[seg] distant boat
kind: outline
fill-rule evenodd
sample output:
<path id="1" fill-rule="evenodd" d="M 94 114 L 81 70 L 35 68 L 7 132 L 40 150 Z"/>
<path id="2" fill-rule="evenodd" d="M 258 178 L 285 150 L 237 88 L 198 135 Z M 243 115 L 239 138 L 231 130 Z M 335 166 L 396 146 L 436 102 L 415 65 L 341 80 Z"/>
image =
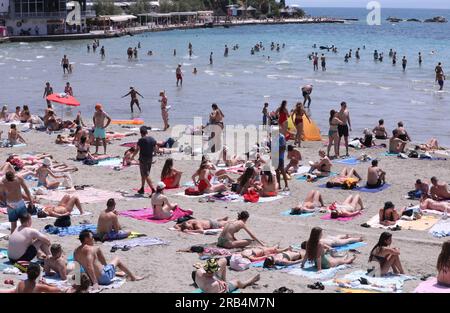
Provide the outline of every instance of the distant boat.
<path id="1" fill-rule="evenodd" d="M 448 21 L 445 17 L 439 16 L 435 17 L 434 17 L 430 19 L 427 19 L 423 22 L 430 23 L 447 23 Z"/>
<path id="2" fill-rule="evenodd" d="M 404 20 L 399 18 L 393 17 L 388 17 L 386 20 L 392 23 L 396 23 L 401 22 Z"/>

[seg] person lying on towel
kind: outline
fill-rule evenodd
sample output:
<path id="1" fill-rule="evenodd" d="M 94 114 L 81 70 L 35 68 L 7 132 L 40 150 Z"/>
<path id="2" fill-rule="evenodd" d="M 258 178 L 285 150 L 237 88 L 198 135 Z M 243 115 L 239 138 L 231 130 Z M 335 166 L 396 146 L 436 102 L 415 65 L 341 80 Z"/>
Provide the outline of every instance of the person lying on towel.
<path id="1" fill-rule="evenodd" d="M 116 204 L 114 199 L 109 199 L 107 202 L 107 206 L 106 210 L 99 215 L 97 228 L 97 232 L 96 237 L 101 241 L 108 241 L 119 240 L 127 238 L 132 232 L 127 232 L 122 230 L 118 218 L 118 214 L 116 210 Z"/>
<path id="2" fill-rule="evenodd" d="M 196 233 L 202 233 L 206 230 L 215 229 L 220 229 L 224 227 L 228 220 L 228 217 L 224 217 L 216 220 L 208 219 L 207 220 L 193 219 L 188 220 L 180 224 L 175 224 L 174 228 L 183 232 Z"/>
<path id="3" fill-rule="evenodd" d="M 332 211 L 331 214 L 331 218 L 336 219 L 342 217 L 352 217 L 356 215 L 360 214 L 364 207 L 361 197 L 358 195 L 351 195 L 346 198 L 346 200 L 341 204 L 334 203 L 328 208 Z"/>

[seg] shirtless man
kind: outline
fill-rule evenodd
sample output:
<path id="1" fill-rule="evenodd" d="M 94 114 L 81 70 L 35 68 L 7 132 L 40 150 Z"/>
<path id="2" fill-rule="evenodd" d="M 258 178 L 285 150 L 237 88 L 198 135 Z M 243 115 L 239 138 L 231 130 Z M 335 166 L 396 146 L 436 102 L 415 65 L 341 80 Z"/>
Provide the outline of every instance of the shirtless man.
<path id="1" fill-rule="evenodd" d="M 176 70 L 176 85 L 178 88 L 178 85 L 182 86 L 183 82 L 183 77 L 181 68 L 181 64 L 179 64 Z"/>
<path id="2" fill-rule="evenodd" d="M 351 195 L 347 197 L 345 201 L 341 204 L 334 203 L 330 208 L 332 212 L 331 213 L 331 218 L 335 219 L 341 217 L 352 217 L 356 215 L 360 214 L 364 207 L 361 197 L 358 195 Z"/>
<path id="3" fill-rule="evenodd" d="M 65 74 L 67 69 L 67 73 L 70 73 L 69 68 L 69 60 L 66 55 L 64 55 L 61 61 L 61 65 L 63 69 L 63 73 Z"/>
<path id="4" fill-rule="evenodd" d="M 397 129 L 398 135 L 397 137 L 404 141 L 411 141 L 411 140 L 407 132 L 404 127 L 404 125 L 402 121 L 399 121 L 397 125 L 398 125 Z"/>
<path id="5" fill-rule="evenodd" d="M 203 268 L 198 269 L 195 273 L 194 280 L 198 287 L 205 293 L 230 293 L 237 289 L 243 289 L 257 282 L 260 278 L 259 274 L 255 276 L 248 280 L 244 281 L 236 280 L 226 281 L 226 267 L 227 262 L 225 258 L 217 260 L 213 258 L 207 261 Z"/>
<path id="6" fill-rule="evenodd" d="M 106 241 L 119 240 L 127 238 L 132 232 L 123 231 L 119 222 L 118 217 L 118 213 L 116 210 L 116 205 L 115 200 L 111 198 L 107 202 L 107 207 L 105 211 L 100 213 L 98 220 L 97 227 L 97 234 L 98 238 L 102 241 Z"/>
<path id="7" fill-rule="evenodd" d="M 44 91 L 43 98 L 47 99 L 46 98 L 46 97 L 52 94 L 53 94 L 53 88 L 51 87 L 49 82 L 46 82 L 46 85 Z M 50 109 L 51 107 L 51 101 L 47 100 L 45 101 L 47 101 L 47 105 L 50 105 Z"/>
<path id="8" fill-rule="evenodd" d="M 19 282 L 16 288 L 12 293 L 60 293 L 61 291 L 60 289 L 54 286 L 48 285 L 41 282 L 36 282 L 40 275 L 41 271 L 40 265 L 31 262 L 27 269 L 27 279 Z"/>
<path id="9" fill-rule="evenodd" d="M 348 143 L 349 131 L 352 131 L 350 117 L 349 111 L 348 111 L 346 102 L 341 102 L 341 108 L 339 112 L 338 111 L 338 116 L 339 120 L 343 122 L 343 125 L 338 125 L 338 132 L 339 136 L 338 143 L 338 154 L 339 156 L 339 152 L 341 140 L 341 139 L 343 135 L 345 143 L 346 149 L 346 156 L 349 156 L 348 149 Z"/>
<path id="10" fill-rule="evenodd" d="M 191 219 L 187 221 L 180 224 L 175 225 L 174 228 L 183 232 L 194 233 L 204 233 L 205 230 L 215 229 L 219 229 L 223 228 L 228 221 L 228 217 L 224 217 L 216 220 L 209 219 L 205 220 L 195 219 Z"/>
<path id="11" fill-rule="evenodd" d="M 420 179 L 417 179 L 415 183 L 415 190 L 416 192 L 420 192 L 420 195 L 421 199 L 424 199 L 429 197 L 429 191 L 430 189 L 429 184 L 428 184 L 424 182 Z"/>
<path id="12" fill-rule="evenodd" d="M 300 202 L 298 206 L 291 209 L 291 214 L 313 213 L 316 212 L 317 209 L 325 206 L 323 200 L 322 196 L 319 191 L 314 190 L 310 190 L 312 191 L 309 191 L 304 201 Z"/>
<path id="13" fill-rule="evenodd" d="M 100 248 L 94 246 L 94 240 L 93 233 L 89 230 L 84 230 L 80 233 L 79 238 L 81 245 L 74 250 L 74 260 L 79 263 L 84 270 L 88 275 L 92 282 L 94 290 L 98 290 L 100 285 L 109 285 L 116 275 L 116 267 L 126 274 L 131 281 L 135 281 L 142 280 L 144 277 L 134 276 L 118 257 L 113 258 L 108 264 Z"/>
<path id="14" fill-rule="evenodd" d="M 109 125 L 111 123 L 111 119 L 107 113 L 103 111 L 102 105 L 100 104 L 96 104 L 95 107 L 95 112 L 93 117 L 93 121 L 95 128 L 94 132 L 94 136 L 96 143 L 96 150 L 94 154 L 95 155 L 99 154 L 98 153 L 98 149 L 100 144 L 100 140 L 102 140 L 104 149 L 104 153 L 106 156 L 106 149 L 107 145 L 106 136 L 106 129 Z M 106 125 L 105 124 L 105 119 L 107 120 Z"/>
<path id="15" fill-rule="evenodd" d="M 19 261 L 32 261 L 36 256 L 41 259 L 44 259 L 50 256 L 50 245 L 51 243 L 49 237 L 35 229 L 31 228 L 32 224 L 31 214 L 25 213 L 20 216 L 21 225 L 10 235 L 8 245 L 8 257 L 11 263 L 14 264 Z"/>
<path id="16" fill-rule="evenodd" d="M 11 145 L 15 145 L 19 143 L 26 143 L 25 139 L 17 132 L 17 129 L 16 124 L 11 124 L 8 133 L 8 143 Z"/>
<path id="17" fill-rule="evenodd" d="M 377 188 L 385 184 L 385 178 L 386 172 L 382 170 L 382 169 L 378 167 L 378 160 L 372 160 L 371 165 L 372 163 L 372 166 L 368 168 L 367 182 L 366 186 L 368 187 L 366 188 Z"/>
<path id="18" fill-rule="evenodd" d="M 389 140 L 389 153 L 403 153 L 407 143 L 408 142 L 403 140 L 398 137 L 398 130 L 396 129 L 393 130 L 393 135 Z"/>
<path id="19" fill-rule="evenodd" d="M 130 87 L 130 91 L 125 95 L 121 97 L 123 98 L 129 95 L 130 95 L 131 99 L 130 103 L 131 113 L 135 112 L 133 111 L 133 107 L 135 103 L 138 108 L 141 113 L 142 111 L 140 107 L 139 102 L 139 101 L 137 97 L 138 95 L 142 98 L 144 98 L 138 91 L 133 88 L 135 87 Z"/>
<path id="20" fill-rule="evenodd" d="M 71 215 L 74 207 L 76 206 L 82 216 L 83 212 L 82 206 L 78 197 L 76 196 L 71 197 L 70 195 L 66 194 L 59 202 L 56 206 L 48 206 L 44 207 L 41 211 L 38 211 L 38 217 L 41 218 L 49 216 L 58 218 Z"/>
<path id="21" fill-rule="evenodd" d="M 384 120 L 382 119 L 380 119 L 377 126 L 371 131 L 374 133 L 376 139 L 382 139 L 380 140 L 388 139 L 388 135 L 384 125 Z"/>
<path id="22" fill-rule="evenodd" d="M 439 182 L 437 178 L 434 175 L 431 179 L 431 181 L 432 185 L 430 189 L 430 194 L 431 198 L 438 201 L 445 200 L 450 200 L 450 193 L 448 190 L 448 184 L 445 182 Z"/>
<path id="23" fill-rule="evenodd" d="M 60 244 L 52 244 L 50 248 L 51 256 L 45 259 L 44 264 L 44 271 L 46 276 L 52 276 L 53 272 L 57 274 L 61 280 L 67 280 L 67 273 L 74 268 L 68 268 L 68 264 L 67 259 L 64 253 Z"/>
<path id="24" fill-rule="evenodd" d="M 311 167 L 309 171 L 310 174 L 314 174 L 320 177 L 327 177 L 330 175 L 331 171 L 332 164 L 330 160 L 327 156 L 324 150 L 319 150 L 320 161 L 316 162 L 310 162 Z"/>
<path id="25" fill-rule="evenodd" d="M 4 195 L 6 200 L 8 215 L 8 219 L 11 224 L 11 233 L 13 233 L 17 226 L 17 221 L 21 215 L 27 214 L 27 207 L 23 199 L 22 188 L 29 200 L 33 203 L 33 198 L 23 178 L 15 175 L 15 172 L 7 171 L 5 175 L 0 184 L 0 193 Z"/>
<path id="26" fill-rule="evenodd" d="M 238 214 L 238 219 L 234 221 L 229 221 L 224 227 L 222 232 L 219 236 L 217 246 L 228 249 L 235 248 L 242 248 L 247 246 L 251 244 L 252 242 L 254 240 L 262 246 L 264 246 L 264 244 L 254 236 L 254 235 L 247 227 L 246 223 L 249 217 L 249 213 L 247 211 L 243 211 Z M 243 240 L 239 240 L 235 238 L 235 234 L 241 230 L 241 229 L 245 230 L 250 236 L 253 240 L 245 239 Z"/>
<path id="27" fill-rule="evenodd" d="M 299 167 L 302 157 L 300 151 L 296 150 L 293 145 L 288 145 L 287 150 L 288 150 L 287 159 L 290 160 L 288 164 L 285 169 L 285 172 L 289 174 L 294 173 L 296 173 Z"/>
<path id="28" fill-rule="evenodd" d="M 301 88 L 302 94 L 304 98 L 303 104 L 305 107 L 305 105 L 308 100 L 308 104 L 307 108 L 309 108 L 311 103 L 311 94 L 313 89 L 313 85 L 306 85 Z"/>

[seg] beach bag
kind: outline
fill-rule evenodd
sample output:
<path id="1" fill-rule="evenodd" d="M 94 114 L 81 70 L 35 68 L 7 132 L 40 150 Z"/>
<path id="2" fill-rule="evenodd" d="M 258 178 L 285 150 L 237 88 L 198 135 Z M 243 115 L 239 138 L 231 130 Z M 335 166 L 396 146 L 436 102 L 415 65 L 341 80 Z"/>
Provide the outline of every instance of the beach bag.
<path id="1" fill-rule="evenodd" d="M 88 165 L 95 165 L 99 163 L 99 161 L 94 159 L 87 159 L 83 161 L 83 164 Z"/>
<path id="2" fill-rule="evenodd" d="M 201 195 L 200 191 L 195 187 L 187 187 L 189 188 L 185 189 L 185 195 L 192 196 L 194 196 Z"/>
<path id="3" fill-rule="evenodd" d="M 36 215 L 37 213 L 37 207 L 30 202 L 29 203 L 27 207 L 27 212 L 31 215 Z"/>
<path id="4" fill-rule="evenodd" d="M 70 216 L 65 216 L 57 218 L 55 222 L 54 221 L 54 226 L 59 227 L 67 227 L 71 226 L 71 221 Z"/>
<path id="5" fill-rule="evenodd" d="M 409 158 L 419 158 L 419 155 L 417 151 L 413 150 L 414 151 L 410 151 L 408 155 Z"/>
<path id="6" fill-rule="evenodd" d="M 259 195 L 256 191 L 252 190 L 249 191 L 243 195 L 245 203 L 246 202 L 257 203 L 259 200 Z"/>
<path id="7" fill-rule="evenodd" d="M 164 145 L 165 148 L 172 148 L 175 142 L 175 140 L 174 139 L 170 137 L 171 138 L 168 138 Z"/>
<path id="8" fill-rule="evenodd" d="M 231 256 L 230 263 L 230 268 L 233 270 L 238 271 L 242 271 L 247 270 L 250 266 L 251 262 L 249 259 L 245 258 L 240 254 L 234 254 Z"/>

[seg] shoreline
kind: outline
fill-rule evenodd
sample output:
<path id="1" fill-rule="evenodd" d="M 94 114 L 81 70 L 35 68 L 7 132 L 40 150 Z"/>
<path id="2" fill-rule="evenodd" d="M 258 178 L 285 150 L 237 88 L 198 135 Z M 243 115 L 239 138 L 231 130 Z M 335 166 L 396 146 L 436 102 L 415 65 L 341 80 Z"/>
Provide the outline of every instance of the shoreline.
<path id="1" fill-rule="evenodd" d="M 343 19 L 328 18 L 324 19 L 322 18 L 318 19 L 315 18 L 311 19 L 291 19 L 280 21 L 267 20 L 263 21 L 257 20 L 253 20 L 237 21 L 228 23 L 222 22 L 218 23 L 214 23 L 209 26 L 205 23 L 192 25 L 174 25 L 159 27 L 142 26 L 127 28 L 125 30 L 103 31 L 93 31 L 89 33 L 77 34 L 52 35 L 26 36 L 18 36 L 0 37 L 0 43 L 30 42 L 53 41 L 78 40 L 95 39 L 105 39 L 145 33 L 150 32 L 156 32 L 176 30 L 196 29 L 203 28 L 215 28 L 220 27 L 227 28 L 237 26 L 264 25 L 306 24 L 343 24 L 347 21 Z"/>

